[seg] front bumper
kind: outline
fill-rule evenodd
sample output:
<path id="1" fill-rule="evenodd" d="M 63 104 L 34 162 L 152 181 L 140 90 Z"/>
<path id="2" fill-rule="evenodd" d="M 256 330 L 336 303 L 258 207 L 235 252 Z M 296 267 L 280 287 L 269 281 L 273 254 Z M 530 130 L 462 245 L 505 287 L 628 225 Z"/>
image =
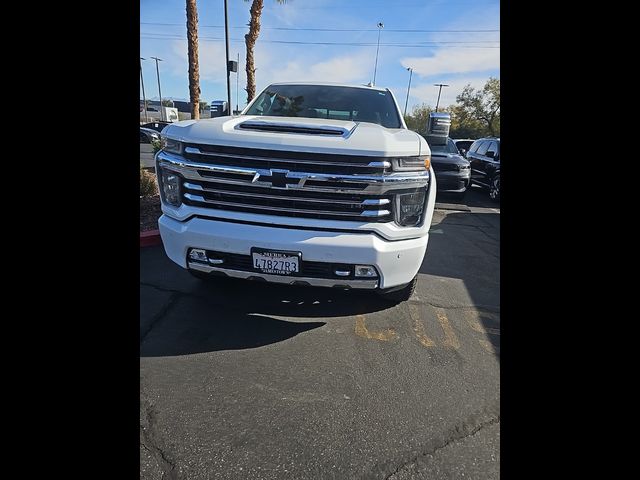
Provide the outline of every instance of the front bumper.
<path id="1" fill-rule="evenodd" d="M 470 171 L 469 169 L 461 171 L 441 171 L 436 173 L 438 181 L 437 188 L 437 192 L 450 193 L 459 193 L 464 192 L 469 185 L 470 181 Z"/>
<path id="2" fill-rule="evenodd" d="M 428 241 L 428 233 L 418 238 L 394 241 L 387 241 L 372 233 L 353 233 L 337 231 L 319 231 L 272 227 L 261 225 L 228 222 L 197 217 L 181 222 L 162 214 L 159 220 L 159 227 L 165 250 L 169 258 L 182 267 L 211 272 L 219 271 L 236 278 L 256 278 L 271 282 L 293 284 L 300 283 L 314 286 L 364 288 L 388 288 L 408 284 L 418 272 L 425 254 Z M 285 251 L 298 251 L 302 253 L 302 276 L 295 277 L 263 274 L 257 270 L 253 272 L 235 270 L 214 266 L 187 262 L 187 253 L 190 247 L 244 255 L 249 255 L 252 247 Z M 335 263 L 374 265 L 379 273 L 379 279 L 337 279 L 304 277 L 304 261 Z"/>

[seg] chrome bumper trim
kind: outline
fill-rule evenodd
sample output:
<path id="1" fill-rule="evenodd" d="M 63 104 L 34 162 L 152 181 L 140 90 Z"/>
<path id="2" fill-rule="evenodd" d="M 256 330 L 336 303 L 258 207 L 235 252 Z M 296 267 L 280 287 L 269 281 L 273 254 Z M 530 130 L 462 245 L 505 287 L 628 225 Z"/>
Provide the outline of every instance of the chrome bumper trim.
<path id="1" fill-rule="evenodd" d="M 304 277 L 292 277 L 251 272 L 234 270 L 222 268 L 195 262 L 188 262 L 188 268 L 207 273 L 216 271 L 225 273 L 229 277 L 244 279 L 252 278 L 261 278 L 268 282 L 291 285 L 296 284 L 307 284 L 311 286 L 326 287 L 339 287 L 361 289 L 374 289 L 378 287 L 378 279 L 368 280 L 351 280 L 331 279 Z"/>

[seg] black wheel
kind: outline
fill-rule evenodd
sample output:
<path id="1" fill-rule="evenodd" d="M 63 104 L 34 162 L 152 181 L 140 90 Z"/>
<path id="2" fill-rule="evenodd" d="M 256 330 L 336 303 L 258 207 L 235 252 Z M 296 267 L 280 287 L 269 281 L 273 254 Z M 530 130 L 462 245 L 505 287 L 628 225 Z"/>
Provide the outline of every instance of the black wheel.
<path id="1" fill-rule="evenodd" d="M 391 291 L 378 291 L 378 294 L 385 300 L 394 303 L 398 303 L 409 300 L 413 294 L 415 290 L 417 282 L 417 274 L 411 282 L 400 289 L 395 290 Z"/>
<path id="2" fill-rule="evenodd" d="M 490 188 L 489 193 L 490 198 L 494 201 L 500 201 L 500 175 L 498 174 L 492 179 Z"/>

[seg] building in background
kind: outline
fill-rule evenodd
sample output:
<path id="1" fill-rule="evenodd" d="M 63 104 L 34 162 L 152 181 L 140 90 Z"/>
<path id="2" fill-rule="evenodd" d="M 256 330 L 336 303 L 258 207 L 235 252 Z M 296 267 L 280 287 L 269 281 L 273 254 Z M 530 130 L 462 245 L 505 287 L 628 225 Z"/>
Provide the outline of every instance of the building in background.
<path id="1" fill-rule="evenodd" d="M 165 110 L 164 120 L 171 122 L 191 119 L 191 102 L 183 101 L 167 100 L 171 106 L 169 107 L 163 107 Z M 155 100 L 147 100 L 147 116 L 150 121 L 161 120 L 160 102 Z M 211 113 L 210 108 L 207 106 L 201 111 L 200 118 L 211 118 Z M 143 101 L 140 99 L 140 122 L 145 123 L 145 117 Z"/>

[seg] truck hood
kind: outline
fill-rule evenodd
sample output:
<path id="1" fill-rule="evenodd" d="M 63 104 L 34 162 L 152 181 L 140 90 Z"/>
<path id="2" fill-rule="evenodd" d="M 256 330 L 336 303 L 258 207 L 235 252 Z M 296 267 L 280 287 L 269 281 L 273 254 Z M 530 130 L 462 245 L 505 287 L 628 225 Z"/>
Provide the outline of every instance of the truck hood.
<path id="1" fill-rule="evenodd" d="M 170 124 L 161 133 L 182 142 L 264 149 L 371 156 L 406 156 L 428 154 L 428 147 L 423 143 L 421 152 L 421 137 L 414 132 L 403 128 L 390 129 L 374 123 L 311 118 L 242 115 L 231 117 L 221 117 L 210 119 L 182 121 Z"/>

